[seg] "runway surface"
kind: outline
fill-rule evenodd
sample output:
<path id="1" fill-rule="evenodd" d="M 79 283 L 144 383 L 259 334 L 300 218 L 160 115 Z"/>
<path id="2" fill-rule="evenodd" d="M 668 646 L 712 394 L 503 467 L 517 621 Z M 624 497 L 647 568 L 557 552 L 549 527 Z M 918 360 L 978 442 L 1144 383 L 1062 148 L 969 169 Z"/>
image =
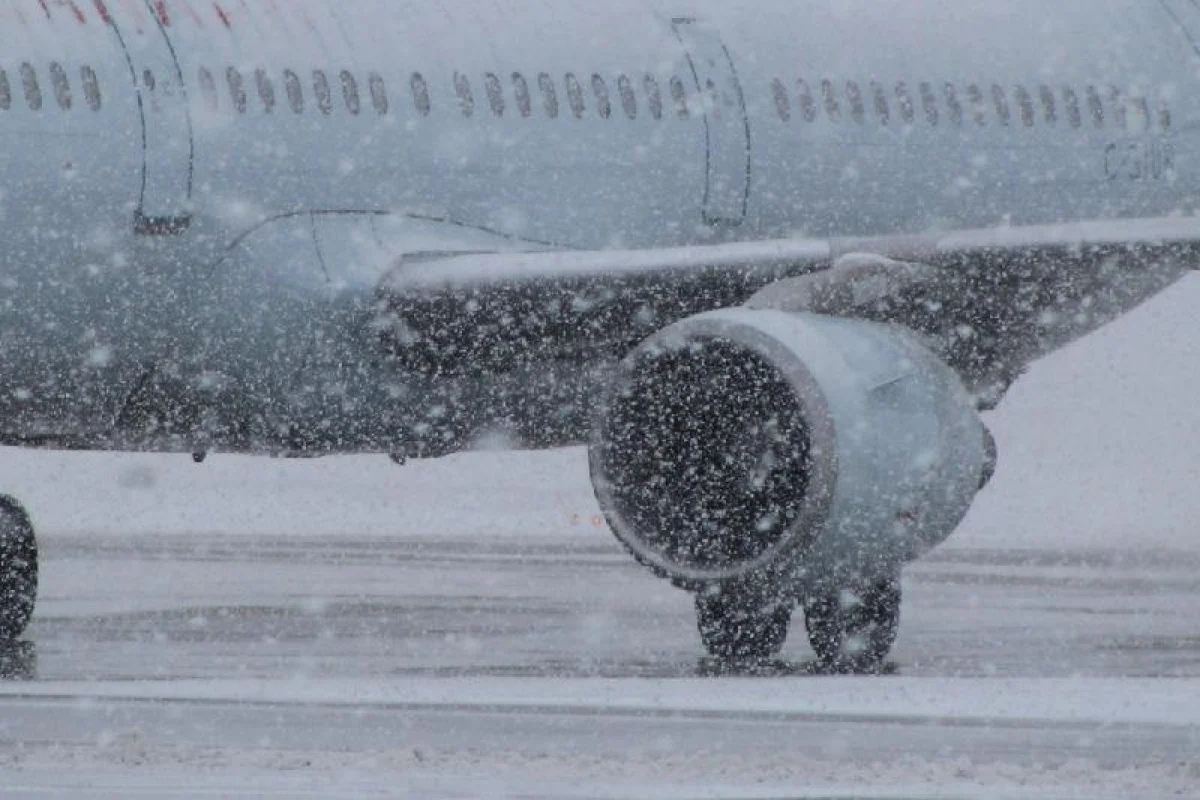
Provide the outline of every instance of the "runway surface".
<path id="1" fill-rule="evenodd" d="M 579 449 L 537 454 L 484 452 L 398 468 L 380 456 L 291 463 L 216 455 L 199 467 L 185 457 L 0 452 L 0 488 L 25 500 L 43 536 L 42 596 L 27 642 L 0 654 L 0 797 L 163 797 L 266 796 L 779 797 L 783 796 L 958 797 L 1200 797 L 1200 491 L 1199 332 L 1192 323 L 1200 282 L 1191 281 L 1104 332 L 1037 365 L 990 420 L 1001 444 L 1001 469 L 953 540 L 907 571 L 901 632 L 887 676 L 815 676 L 798 617 L 779 668 L 767 676 L 719 676 L 701 655 L 689 598 L 632 564 L 599 521 Z"/>

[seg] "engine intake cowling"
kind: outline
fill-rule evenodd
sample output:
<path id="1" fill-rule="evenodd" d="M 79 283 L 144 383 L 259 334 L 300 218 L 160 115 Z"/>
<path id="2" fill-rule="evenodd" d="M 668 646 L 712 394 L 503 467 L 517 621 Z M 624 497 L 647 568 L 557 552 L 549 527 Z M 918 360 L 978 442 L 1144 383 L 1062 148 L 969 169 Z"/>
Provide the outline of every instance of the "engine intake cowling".
<path id="1" fill-rule="evenodd" d="M 764 577 L 800 585 L 844 581 L 850 576 L 885 575 L 946 538 L 961 520 L 990 469 L 989 437 L 958 377 L 909 332 L 898 327 L 850 319 L 767 310 L 727 309 L 687 318 L 651 336 L 622 362 L 599 408 L 589 455 L 594 490 L 612 531 L 640 561 L 685 588 Z"/>

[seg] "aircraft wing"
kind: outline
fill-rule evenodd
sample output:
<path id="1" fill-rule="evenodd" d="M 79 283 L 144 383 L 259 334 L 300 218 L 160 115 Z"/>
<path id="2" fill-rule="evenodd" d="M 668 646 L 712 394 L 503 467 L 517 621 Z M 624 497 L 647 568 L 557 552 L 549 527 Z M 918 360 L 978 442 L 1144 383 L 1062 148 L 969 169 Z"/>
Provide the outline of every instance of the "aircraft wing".
<path id="1" fill-rule="evenodd" d="M 1160 290 L 1200 261 L 1200 217 L 1168 217 L 1000 227 L 923 235 L 845 239 L 794 238 L 658 249 L 476 253 L 400 260 L 386 274 L 379 289 L 407 350 L 437 361 L 440 369 L 508 369 L 520 362 L 618 357 L 655 330 L 693 313 L 740 304 L 865 318 L 902 324 L 926 335 L 932 346 L 980 393 L 996 382 L 1005 387 L 1029 361 L 1101 325 Z"/>

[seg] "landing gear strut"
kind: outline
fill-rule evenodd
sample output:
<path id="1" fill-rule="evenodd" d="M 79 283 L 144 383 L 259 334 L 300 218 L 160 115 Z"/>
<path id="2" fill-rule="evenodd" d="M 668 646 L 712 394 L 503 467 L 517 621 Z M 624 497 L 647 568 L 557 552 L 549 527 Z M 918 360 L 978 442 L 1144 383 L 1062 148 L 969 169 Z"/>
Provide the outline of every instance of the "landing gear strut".
<path id="1" fill-rule="evenodd" d="M 8 496 L 0 495 L 0 645 L 16 640 L 25 630 L 34 609 L 38 582 L 38 552 L 33 527 L 26 512 L 19 502 Z"/>
<path id="2" fill-rule="evenodd" d="M 818 657 L 818 666 L 824 670 L 839 673 L 876 673 L 880 671 L 897 634 L 901 601 L 900 583 L 898 577 L 870 582 L 861 588 L 822 592 L 802 599 L 810 645 Z"/>

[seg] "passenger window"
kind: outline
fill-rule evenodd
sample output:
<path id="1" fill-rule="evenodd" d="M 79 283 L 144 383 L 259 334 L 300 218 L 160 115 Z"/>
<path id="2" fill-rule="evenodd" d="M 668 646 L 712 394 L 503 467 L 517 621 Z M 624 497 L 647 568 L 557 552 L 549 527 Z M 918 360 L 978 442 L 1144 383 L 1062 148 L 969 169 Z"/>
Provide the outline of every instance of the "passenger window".
<path id="1" fill-rule="evenodd" d="M 313 70 L 313 83 L 314 93 L 319 111 L 324 115 L 330 115 L 333 106 L 332 93 L 328 78 L 326 74 L 323 70 Z"/>
<path id="2" fill-rule="evenodd" d="M 70 110 L 72 103 L 72 99 L 69 86 L 68 76 L 59 62 L 52 62 L 50 65 L 50 73 L 56 100 L 60 108 L 64 110 Z"/>
<path id="3" fill-rule="evenodd" d="M 1011 119 L 1011 111 L 1008 102 L 1006 93 L 1004 88 L 997 84 L 993 84 L 991 90 L 993 101 L 998 119 L 1003 126 L 1009 126 Z"/>
<path id="4" fill-rule="evenodd" d="M 410 77 L 410 87 L 412 94 L 415 108 L 423 116 L 428 116 L 431 111 L 431 103 L 427 83 L 420 72 L 414 72 Z"/>
<path id="5" fill-rule="evenodd" d="M 1127 109 L 1122 94 L 1118 88 L 1110 85 L 1109 90 L 1110 103 L 1115 124 L 1125 130 L 1128 126 L 1128 120 Z"/>
<path id="6" fill-rule="evenodd" d="M 937 126 L 939 121 L 939 115 L 937 99 L 932 86 L 929 82 L 922 82 L 919 86 L 924 114 L 927 122 L 931 126 Z"/>
<path id="7" fill-rule="evenodd" d="M 485 85 L 485 89 L 489 99 L 489 104 L 492 111 L 495 116 L 500 117 L 503 115 L 505 104 L 500 80 L 494 73 L 486 73 L 484 77 Z"/>
<path id="8" fill-rule="evenodd" d="M 862 124 L 865 116 L 864 109 L 864 105 L 861 91 L 857 82 L 849 81 L 846 85 L 846 95 L 850 105 L 852 118 L 855 123 Z"/>
<path id="9" fill-rule="evenodd" d="M 548 118 L 553 119 L 557 119 L 559 112 L 559 105 L 556 88 L 553 80 L 548 73 L 539 73 L 538 80 L 539 88 L 542 96 L 543 108 Z"/>
<path id="10" fill-rule="evenodd" d="M 909 90 L 905 81 L 901 81 L 896 84 L 895 93 L 898 100 L 901 118 L 905 124 L 911 124 L 915 118 L 915 107 Z"/>
<path id="11" fill-rule="evenodd" d="M 886 94 L 882 86 L 877 82 L 871 82 L 871 88 L 874 100 L 874 107 L 876 115 L 881 125 L 888 126 L 890 119 L 890 108 Z"/>
<path id="12" fill-rule="evenodd" d="M 255 74 L 255 78 L 258 92 L 265 111 L 270 114 L 275 107 L 276 99 L 274 87 L 269 75 L 264 69 L 258 69 Z"/>
<path id="13" fill-rule="evenodd" d="M 977 84 L 970 84 L 967 88 L 968 101 L 972 109 L 973 118 L 977 125 L 984 126 L 986 122 L 986 110 L 982 91 Z"/>
<path id="14" fill-rule="evenodd" d="M 623 111 L 630 120 L 636 119 L 637 114 L 637 106 L 636 97 L 633 90 L 631 82 L 627 76 L 623 74 L 618 77 L 618 89 L 621 99 Z"/>
<path id="15" fill-rule="evenodd" d="M 584 104 L 583 91 L 581 85 L 577 79 L 573 74 L 569 73 L 565 76 L 565 82 L 570 106 L 573 114 L 576 119 L 582 119 L 585 107 Z"/>
<path id="16" fill-rule="evenodd" d="M 1172 124 L 1172 117 L 1170 108 L 1165 100 L 1160 100 L 1158 116 L 1159 128 L 1164 131 L 1171 129 Z"/>
<path id="17" fill-rule="evenodd" d="M 455 91 L 460 103 L 461 110 L 464 117 L 472 117 L 474 108 L 474 101 L 468 77 L 464 75 L 456 72 L 454 76 Z"/>
<path id="18" fill-rule="evenodd" d="M 293 71 L 289 69 L 284 71 L 283 75 L 285 87 L 285 93 L 288 99 L 289 106 L 293 113 L 300 114 L 304 112 L 304 98 L 302 86 L 299 76 Z"/>
<path id="19" fill-rule="evenodd" d="M 1077 94 L 1070 87 L 1066 87 L 1063 92 L 1064 102 L 1066 109 L 1069 122 L 1072 128 L 1080 128 L 1082 123 L 1082 116 Z"/>
<path id="20" fill-rule="evenodd" d="M 690 115 L 688 106 L 686 90 L 681 80 L 677 76 L 670 79 L 670 88 L 673 101 L 675 105 L 677 117 L 682 120 L 688 119 Z"/>
<path id="21" fill-rule="evenodd" d="M 661 120 L 663 115 L 663 108 L 662 99 L 658 82 L 653 75 L 647 74 L 644 78 L 644 83 L 649 109 L 652 117 L 656 120 Z"/>
<path id="22" fill-rule="evenodd" d="M 361 108 L 361 102 L 357 82 L 353 74 L 350 71 L 342 70 L 339 75 L 343 94 L 344 102 L 348 111 L 353 115 L 359 115 Z"/>
<path id="23" fill-rule="evenodd" d="M 811 90 L 807 82 L 803 79 L 799 79 L 797 83 L 799 107 L 803 118 L 805 122 L 811 123 L 815 121 L 817 114 L 817 107 Z"/>
<path id="24" fill-rule="evenodd" d="M 1104 125 L 1104 109 L 1102 101 L 1098 92 L 1095 86 L 1089 85 L 1086 90 L 1089 113 L 1094 126 L 1101 129 Z"/>
<path id="25" fill-rule="evenodd" d="M 532 103 L 528 84 L 524 77 L 519 73 L 513 72 L 512 78 L 518 109 L 521 116 L 527 118 L 531 116 L 532 112 Z"/>
<path id="26" fill-rule="evenodd" d="M 1022 86 L 1017 86 L 1015 93 L 1022 122 L 1025 127 L 1032 127 L 1035 123 L 1035 113 L 1033 100 L 1029 92 Z"/>
<path id="27" fill-rule="evenodd" d="M 11 109 L 12 99 L 11 87 L 6 70 L 0 69 L 0 110 L 7 110 Z"/>
<path id="28" fill-rule="evenodd" d="M 964 118 L 962 105 L 959 100 L 955 86 L 951 83 L 944 84 L 944 95 L 949 116 L 952 123 L 957 126 L 961 126 Z"/>
<path id="29" fill-rule="evenodd" d="M 42 107 L 42 96 L 36 72 L 32 65 L 27 62 L 21 65 L 20 69 L 25 98 L 28 106 L 32 111 L 39 111 Z"/>
<path id="30" fill-rule="evenodd" d="M 210 111 L 217 111 L 219 107 L 219 95 L 214 77 L 210 70 L 204 67 L 200 67 L 197 74 L 198 83 L 207 106 Z"/>
<path id="31" fill-rule="evenodd" d="M 1057 122 L 1057 112 L 1055 95 L 1049 86 L 1043 84 L 1039 88 L 1039 96 L 1042 108 L 1043 118 L 1046 123 L 1054 126 Z"/>
<path id="32" fill-rule="evenodd" d="M 826 114 L 831 121 L 836 122 L 840 120 L 840 108 L 833 84 L 830 80 L 824 79 L 821 83 L 822 92 Z"/>
<path id="33" fill-rule="evenodd" d="M 379 116 L 385 116 L 388 112 L 390 107 L 389 100 L 384 80 L 380 74 L 376 72 L 371 72 L 368 76 L 368 86 L 373 108 Z"/>
<path id="34" fill-rule="evenodd" d="M 608 88 L 603 78 L 598 74 L 593 74 L 591 81 L 593 90 L 597 103 L 597 111 L 600 117 L 607 120 L 611 114 L 611 106 Z"/>
<path id="35" fill-rule="evenodd" d="M 786 89 L 780 80 L 777 78 L 772 81 L 772 91 L 777 114 L 782 121 L 787 122 L 791 119 L 790 102 Z"/>
<path id="36" fill-rule="evenodd" d="M 247 95 L 245 89 L 243 77 L 239 71 L 233 67 L 227 68 L 227 81 L 232 101 L 237 112 L 240 113 L 245 113 L 247 109 Z"/>
<path id="37" fill-rule="evenodd" d="M 1140 130 L 1148 130 L 1151 126 L 1151 120 L 1149 108 L 1146 98 L 1139 96 L 1132 99 L 1133 113 L 1137 115 L 1141 121 Z"/>

